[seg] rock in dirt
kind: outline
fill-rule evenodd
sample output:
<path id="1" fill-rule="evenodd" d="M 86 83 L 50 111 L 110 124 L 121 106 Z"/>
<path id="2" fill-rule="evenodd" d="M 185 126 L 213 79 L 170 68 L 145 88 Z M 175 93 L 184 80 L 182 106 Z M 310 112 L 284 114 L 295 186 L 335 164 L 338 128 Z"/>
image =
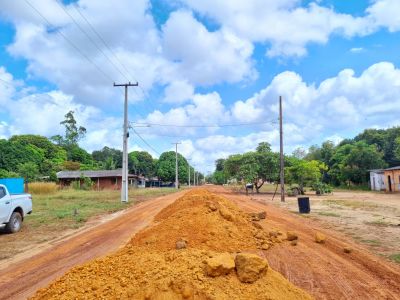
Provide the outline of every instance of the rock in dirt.
<path id="1" fill-rule="evenodd" d="M 219 211 L 221 216 L 225 219 L 229 221 L 234 221 L 234 217 L 232 213 L 226 208 L 225 207 L 221 207 Z"/>
<path id="2" fill-rule="evenodd" d="M 266 219 L 266 211 L 263 211 L 258 213 L 258 217 L 261 219 Z"/>
<path id="3" fill-rule="evenodd" d="M 262 225 L 261 225 L 258 223 L 254 221 L 252 221 L 252 225 L 256 228 L 262 230 L 263 229 Z"/>
<path id="4" fill-rule="evenodd" d="M 235 268 L 235 262 L 231 255 L 228 253 L 223 253 L 221 254 L 211 258 L 207 259 L 206 264 L 206 274 L 209 276 L 214 277 L 228 274 L 229 273 Z"/>
<path id="5" fill-rule="evenodd" d="M 181 239 L 182 240 L 178 240 L 176 243 L 176 249 L 183 249 L 187 248 L 187 243 L 186 241 Z"/>
<path id="6" fill-rule="evenodd" d="M 265 219 L 266 217 L 266 211 L 261 211 L 263 212 L 253 212 L 249 213 L 249 215 L 252 221 L 260 221 L 261 219 Z"/>
<path id="7" fill-rule="evenodd" d="M 240 253 L 236 255 L 235 262 L 236 269 L 238 278 L 241 282 L 250 283 L 254 282 L 264 275 L 268 268 L 268 261 L 254 254 L 244 253 Z"/>
<path id="8" fill-rule="evenodd" d="M 263 243 L 261 246 L 261 249 L 264 250 L 268 250 L 270 247 L 271 246 L 267 243 Z"/>
<path id="9" fill-rule="evenodd" d="M 292 231 L 287 231 L 287 240 L 290 241 L 298 240 L 298 236 L 297 233 L 296 233 Z"/>
<path id="10" fill-rule="evenodd" d="M 322 244 L 325 243 L 326 239 L 326 236 L 323 234 L 319 232 L 318 231 L 315 235 L 315 242 Z"/>
<path id="11" fill-rule="evenodd" d="M 207 200 L 206 204 L 210 212 L 211 211 L 216 211 L 218 209 L 215 203 L 208 201 Z"/>
<path id="12" fill-rule="evenodd" d="M 343 250 L 344 252 L 345 253 L 351 253 L 352 252 L 352 248 L 351 248 L 347 246 L 346 247 L 345 246 Z"/>
<path id="13" fill-rule="evenodd" d="M 292 240 L 290 244 L 293 246 L 297 246 L 298 241 L 296 240 Z"/>

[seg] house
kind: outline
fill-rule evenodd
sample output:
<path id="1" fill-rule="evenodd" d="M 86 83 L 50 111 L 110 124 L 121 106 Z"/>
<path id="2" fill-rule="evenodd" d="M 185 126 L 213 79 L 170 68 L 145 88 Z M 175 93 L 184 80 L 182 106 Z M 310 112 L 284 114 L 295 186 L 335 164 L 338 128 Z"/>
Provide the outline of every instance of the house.
<path id="1" fill-rule="evenodd" d="M 83 184 L 83 178 L 87 177 L 91 179 L 94 185 L 97 190 L 108 189 L 114 189 L 118 190 L 121 189 L 122 177 L 122 169 L 118 169 L 116 170 L 112 170 L 80 171 L 61 171 L 57 173 L 57 177 L 59 181 L 61 187 L 69 186 L 73 182 L 79 180 Z M 138 175 L 128 174 L 128 181 L 130 186 L 137 187 L 145 187 L 145 181 L 143 177 Z"/>
<path id="2" fill-rule="evenodd" d="M 400 165 L 396 167 L 388 168 L 384 170 L 384 177 L 386 189 L 387 192 L 400 192 Z"/>
<path id="3" fill-rule="evenodd" d="M 384 170 L 382 169 L 376 169 L 374 170 L 370 170 L 370 180 L 371 190 L 380 191 L 385 190 L 385 181 Z"/>

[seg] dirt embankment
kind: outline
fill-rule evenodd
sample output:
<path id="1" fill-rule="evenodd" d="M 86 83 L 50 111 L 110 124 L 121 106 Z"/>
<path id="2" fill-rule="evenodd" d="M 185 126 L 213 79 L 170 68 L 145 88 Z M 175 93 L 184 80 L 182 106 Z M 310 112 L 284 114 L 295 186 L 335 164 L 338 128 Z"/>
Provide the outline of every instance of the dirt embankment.
<path id="1" fill-rule="evenodd" d="M 286 239 L 286 234 L 272 227 L 261 226 L 258 221 L 264 214 L 252 216 L 243 212 L 235 205 L 223 198 L 201 189 L 189 192 L 159 213 L 156 217 L 154 225 L 140 232 L 122 249 L 114 254 L 74 268 L 48 287 L 37 292 L 33 299 L 115 298 L 124 299 L 312 299 L 307 293 L 293 285 L 281 275 L 270 268 L 264 257 L 263 249 L 270 249 L 281 243 L 289 243 Z"/>

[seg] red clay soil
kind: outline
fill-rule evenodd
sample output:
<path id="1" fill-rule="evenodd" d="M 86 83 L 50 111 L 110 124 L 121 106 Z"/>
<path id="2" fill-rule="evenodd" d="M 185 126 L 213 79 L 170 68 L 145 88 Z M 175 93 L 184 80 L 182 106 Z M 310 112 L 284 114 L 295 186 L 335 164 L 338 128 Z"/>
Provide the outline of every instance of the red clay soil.
<path id="1" fill-rule="evenodd" d="M 299 237 L 298 246 L 291 246 L 289 241 L 276 246 L 265 252 L 272 268 L 282 273 L 289 281 L 302 288 L 318 299 L 400 299 L 400 267 L 388 262 L 370 253 L 364 248 L 355 244 L 339 233 L 329 230 L 321 229 L 318 222 L 298 216 L 276 207 L 253 201 L 247 196 L 234 194 L 221 187 L 209 186 L 210 191 L 221 194 L 236 203 L 245 211 L 267 210 L 267 219 L 259 222 L 262 224 L 296 232 Z M 9 266 L 5 269 L 0 270 L 0 299 L 24 299 L 34 293 L 37 289 L 47 286 L 49 282 L 63 274 L 72 267 L 83 263 L 116 250 L 127 242 L 132 235 L 150 223 L 155 215 L 162 209 L 179 197 L 181 193 L 163 197 L 140 204 L 130 209 L 117 218 L 102 224 L 63 241 L 39 254 Z M 327 236 L 326 244 L 316 244 L 313 237 L 318 230 Z M 350 247 L 353 251 L 349 253 L 344 253 L 344 247 Z"/>
<path id="2" fill-rule="evenodd" d="M 12 264 L 5 268 L 0 270 L 0 300 L 25 299 L 33 294 L 36 290 L 45 286 L 58 277 L 62 275 L 71 268 L 75 266 L 110 253 L 116 250 L 127 243 L 134 234 L 151 223 L 155 215 L 162 209 L 175 201 L 183 192 L 173 194 L 146 201 L 126 210 L 125 212 L 116 218 L 89 229 L 74 236 L 61 241 L 52 247 L 46 249 L 42 252 L 31 257 L 27 257 L 20 261 Z"/>
<path id="3" fill-rule="evenodd" d="M 298 234 L 299 238 L 297 246 L 293 246 L 288 243 L 282 243 L 268 250 L 265 254 L 272 268 L 280 273 L 292 283 L 308 292 L 317 299 L 400 299 L 400 267 L 370 253 L 363 247 L 355 244 L 343 235 L 331 230 L 321 229 L 317 221 L 298 216 L 271 205 L 261 203 L 251 200 L 251 197 L 235 194 L 220 187 L 211 187 L 210 191 L 222 194 L 233 201 L 245 211 L 254 211 L 267 210 L 267 218 L 260 223 L 266 225 L 275 226 L 283 230 L 293 230 Z M 322 232 L 327 238 L 325 244 L 316 244 L 315 239 L 315 232 Z M 351 253 L 344 253 L 345 246 L 352 249 Z"/>

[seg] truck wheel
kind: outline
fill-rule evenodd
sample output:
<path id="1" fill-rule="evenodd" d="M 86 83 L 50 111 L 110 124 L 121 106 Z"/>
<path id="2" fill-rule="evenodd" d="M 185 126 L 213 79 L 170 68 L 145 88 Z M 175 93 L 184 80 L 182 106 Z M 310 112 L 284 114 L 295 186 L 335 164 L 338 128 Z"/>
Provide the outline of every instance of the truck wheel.
<path id="1" fill-rule="evenodd" d="M 20 213 L 18 212 L 13 212 L 10 219 L 5 228 L 8 233 L 14 233 L 18 232 L 21 228 L 22 224 L 22 217 Z"/>

